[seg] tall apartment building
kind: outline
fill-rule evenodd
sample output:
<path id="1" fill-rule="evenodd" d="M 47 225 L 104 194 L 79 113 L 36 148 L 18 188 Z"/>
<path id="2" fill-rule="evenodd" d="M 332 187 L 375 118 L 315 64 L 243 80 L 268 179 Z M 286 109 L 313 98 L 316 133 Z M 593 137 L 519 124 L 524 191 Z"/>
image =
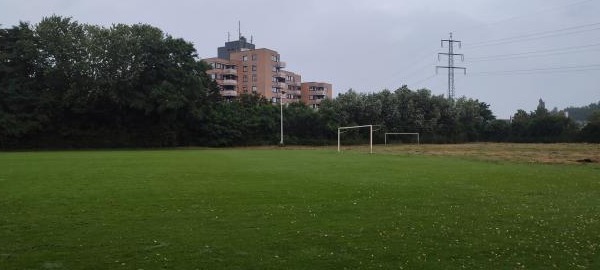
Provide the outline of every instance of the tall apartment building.
<path id="1" fill-rule="evenodd" d="M 218 57 L 204 59 L 212 68 L 207 73 L 216 81 L 220 88 L 222 96 L 228 99 L 232 99 L 243 93 L 257 93 L 268 99 L 273 103 L 288 103 L 300 101 L 314 108 L 318 108 L 322 99 L 332 98 L 332 85 L 327 83 L 313 82 L 303 83 L 300 74 L 285 70 L 286 62 L 281 61 L 279 53 L 273 50 L 264 48 L 256 49 L 254 45 L 241 35 L 238 40 L 226 42 L 224 47 L 218 47 Z"/>
<path id="2" fill-rule="evenodd" d="M 301 94 L 302 102 L 313 108 L 318 108 L 322 100 L 326 98 L 331 98 L 331 93 L 332 85 L 328 83 L 318 82 L 306 82 L 301 84 Z"/>

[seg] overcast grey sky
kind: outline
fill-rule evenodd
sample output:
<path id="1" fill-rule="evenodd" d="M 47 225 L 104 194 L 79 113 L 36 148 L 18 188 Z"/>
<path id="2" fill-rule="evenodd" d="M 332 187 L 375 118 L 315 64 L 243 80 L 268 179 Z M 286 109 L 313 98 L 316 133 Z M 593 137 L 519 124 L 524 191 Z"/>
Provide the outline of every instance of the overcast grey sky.
<path id="1" fill-rule="evenodd" d="M 448 60 L 437 61 L 437 52 L 447 52 L 447 48 L 440 48 L 440 39 L 448 39 L 448 33 L 453 31 L 455 40 L 461 40 L 463 47 L 455 49 L 455 53 L 464 53 L 465 61 L 456 60 L 456 65 L 467 67 L 467 76 L 456 71 L 456 96 L 466 96 L 488 103 L 499 118 L 507 118 L 519 109 L 533 111 L 541 97 L 549 108 L 586 105 L 600 100 L 600 0 L 384 0 L 378 1 L 356 0 L 305 0 L 301 1 L 261 0 L 248 1 L 186 0 L 156 1 L 130 0 L 0 0 L 0 24 L 6 28 L 24 20 L 34 24 L 51 14 L 72 17 L 79 22 L 109 26 L 114 23 L 147 23 L 160 28 L 169 34 L 193 42 L 201 58 L 216 57 L 216 49 L 227 40 L 227 31 L 237 38 L 238 19 L 242 22 L 242 34 L 249 38 L 251 34 L 258 48 L 270 48 L 278 51 L 288 70 L 300 73 L 304 81 L 327 81 L 333 84 L 336 95 L 351 88 L 360 92 L 375 92 L 385 89 L 394 90 L 406 83 L 412 89 L 427 87 L 436 95 L 447 94 L 447 73 L 443 69 L 436 75 L 434 65 L 446 65 Z"/>

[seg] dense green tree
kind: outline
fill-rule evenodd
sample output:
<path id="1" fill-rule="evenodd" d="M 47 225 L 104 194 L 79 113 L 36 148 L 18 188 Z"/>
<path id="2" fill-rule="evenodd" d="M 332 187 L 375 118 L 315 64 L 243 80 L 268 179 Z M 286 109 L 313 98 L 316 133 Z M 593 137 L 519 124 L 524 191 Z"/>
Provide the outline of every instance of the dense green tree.
<path id="1" fill-rule="evenodd" d="M 481 110 L 482 108 L 480 102 L 476 100 L 468 100 L 464 97 L 463 97 L 456 100 L 456 106 L 455 104 L 456 114 L 456 128 L 459 132 L 460 136 L 460 141 L 476 141 L 480 140 L 480 135 L 482 132 L 485 124 L 485 120 L 481 114 Z"/>
<path id="2" fill-rule="evenodd" d="M 146 25 L 115 25 L 109 28 L 81 24 L 69 18 L 53 16 L 44 19 L 34 27 L 24 24 L 7 29 L 2 29 L 0 39 L 2 50 L 0 66 L 0 90 L 3 94 L 0 98 L 0 142 L 35 147 L 144 146 L 178 145 L 197 143 L 211 105 L 219 99 L 216 84 L 204 73 L 209 67 L 199 60 L 191 43 L 164 34 L 160 29 Z"/>
<path id="3" fill-rule="evenodd" d="M 374 135 L 381 141 L 385 132 L 419 132 L 425 141 L 436 142 L 458 142 L 479 140 L 487 122 L 495 118 L 489 109 L 489 105 L 472 99 L 462 98 L 453 102 L 441 96 L 434 96 L 429 89 L 410 90 L 408 87 L 404 86 L 393 92 L 386 90 L 376 93 L 358 93 L 351 90 L 338 96 L 335 100 L 324 102 L 319 111 L 323 118 L 328 129 L 333 132 L 340 126 L 366 125 L 371 124 L 380 126 L 382 131 Z M 359 141 L 366 136 L 364 132 L 350 131 L 344 136 L 350 141 L 354 140 Z"/>
<path id="4" fill-rule="evenodd" d="M 295 102 L 286 106 L 284 112 L 284 142 L 287 144 L 299 144 L 320 145 L 327 144 L 329 141 L 334 139 L 333 132 L 327 128 L 327 126 L 320 113 L 300 102 Z"/>
<path id="5" fill-rule="evenodd" d="M 239 98 L 229 101 L 216 103 L 212 106 L 208 116 L 209 120 L 203 131 L 203 140 L 202 144 L 212 146 L 258 145 L 263 145 L 274 144 L 278 141 L 280 128 L 279 127 L 279 108 L 270 104 L 265 98 L 255 94 L 242 94 Z"/>
<path id="6" fill-rule="evenodd" d="M 504 120 L 490 120 L 485 126 L 483 132 L 483 136 L 485 141 L 501 142 L 510 141 L 510 132 L 511 127 L 508 121 Z"/>
<path id="7" fill-rule="evenodd" d="M 51 16 L 32 26 L 26 23 L 0 30 L 0 148 L 46 147 L 114 147 L 198 145 L 221 146 L 275 144 L 279 143 L 280 108 L 257 94 L 244 94 L 233 100 L 222 100 L 217 84 L 206 73 L 210 66 L 199 60 L 192 44 L 182 39 L 171 37 L 159 29 L 145 24 L 130 25 L 118 24 L 106 27 L 78 23 L 70 18 Z M 393 91 L 386 90 L 372 93 L 359 93 L 351 89 L 332 100 L 323 100 L 318 111 L 299 103 L 284 105 L 284 143 L 289 144 L 317 144 L 336 143 L 338 126 L 379 125 L 376 141 L 382 141 L 384 132 L 419 132 L 423 141 L 432 143 L 465 142 L 485 140 L 499 141 L 544 142 L 570 141 L 577 138 L 578 125 L 556 109 L 548 112 L 542 99 L 534 112 L 517 111 L 510 122 L 496 120 L 487 103 L 464 97 L 451 101 L 426 89 L 411 90 L 405 85 Z M 600 116 L 593 115 L 581 132 L 581 140 L 597 142 Z M 364 143 L 369 134 L 353 130 L 344 135 L 347 142 Z"/>
<path id="8" fill-rule="evenodd" d="M 42 72 L 38 67 L 39 52 L 37 48 L 37 40 L 30 25 L 25 22 L 8 29 L 0 29 L 0 147 L 9 147 L 16 143 L 16 138 L 29 136 L 42 130 L 44 125 L 49 121 L 46 115 L 42 110 L 44 100 L 40 94 L 41 90 L 40 79 Z"/>
<path id="9" fill-rule="evenodd" d="M 595 143 L 600 143 L 600 109 L 591 113 L 587 120 L 588 120 L 588 122 L 583 128 L 581 131 L 581 138 L 583 141 Z"/>
<path id="10" fill-rule="evenodd" d="M 563 111 L 568 112 L 568 116 L 574 120 L 580 122 L 584 122 L 588 120 L 588 119 L 595 111 L 600 110 L 600 101 L 588 105 L 580 107 L 568 107 Z"/>
<path id="11" fill-rule="evenodd" d="M 526 142 L 563 142 L 572 141 L 577 138 L 578 126 L 573 120 L 566 117 L 564 113 L 560 112 L 549 112 L 545 107 L 544 102 L 540 99 L 539 104 L 534 112 L 528 113 L 523 110 L 518 110 L 512 119 L 509 141 Z"/>

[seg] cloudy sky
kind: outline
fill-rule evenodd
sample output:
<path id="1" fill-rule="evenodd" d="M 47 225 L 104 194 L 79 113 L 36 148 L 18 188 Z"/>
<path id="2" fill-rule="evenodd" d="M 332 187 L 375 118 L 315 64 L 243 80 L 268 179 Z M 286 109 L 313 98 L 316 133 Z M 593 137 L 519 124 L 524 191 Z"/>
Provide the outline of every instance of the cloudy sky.
<path id="1" fill-rule="evenodd" d="M 79 22 L 109 26 L 114 23 L 144 23 L 156 26 L 173 36 L 183 38 L 194 43 L 201 59 L 216 56 L 216 49 L 226 41 L 228 33 L 237 38 L 238 20 L 242 23 L 241 32 L 245 37 L 253 36 L 256 47 L 276 49 L 287 64 L 287 69 L 301 74 L 304 81 L 324 81 L 333 83 L 336 95 L 351 88 L 360 92 L 375 92 L 385 89 L 394 90 L 406 83 L 411 89 L 428 88 L 436 95 L 447 94 L 447 72 L 441 69 L 436 76 L 435 65 L 447 65 L 447 58 L 437 59 L 437 52 L 447 52 L 447 47 L 440 48 L 440 39 L 448 39 L 449 32 L 453 32 L 456 40 L 462 41 L 462 48 L 455 48 L 455 52 L 464 54 L 464 63 L 457 57 L 456 66 L 467 67 L 467 76 L 456 71 L 456 96 L 466 96 L 488 103 L 499 118 L 507 118 L 519 109 L 534 111 L 540 97 L 550 109 L 555 107 L 582 106 L 600 100 L 600 0 L 382 0 L 378 1 L 356 0 L 225 0 L 173 0 L 169 1 L 117 0 L 1 0 L 0 5 L 0 24 L 6 28 L 24 20 L 34 24 L 51 14 L 72 17 Z"/>

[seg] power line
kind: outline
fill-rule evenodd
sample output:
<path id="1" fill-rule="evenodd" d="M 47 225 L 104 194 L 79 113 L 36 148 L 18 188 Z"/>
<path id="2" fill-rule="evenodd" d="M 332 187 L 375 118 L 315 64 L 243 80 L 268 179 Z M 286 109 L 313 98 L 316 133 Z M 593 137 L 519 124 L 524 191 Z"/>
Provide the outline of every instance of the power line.
<path id="1" fill-rule="evenodd" d="M 468 62 L 473 63 L 480 62 L 501 61 L 506 60 L 523 59 L 541 57 L 550 57 L 562 55 L 570 55 L 579 53 L 600 52 L 599 48 L 592 48 L 593 46 L 579 46 L 577 47 L 573 47 L 569 49 L 560 49 L 544 50 L 527 52 L 510 54 L 498 55 L 493 55 L 486 57 L 477 57 L 468 59 Z M 600 46 L 599 44 L 595 46 Z"/>
<path id="2" fill-rule="evenodd" d="M 406 69 L 401 69 L 398 71 L 393 73 L 388 76 L 385 76 L 385 78 L 389 78 L 385 81 L 385 85 L 386 84 L 398 78 L 399 75 L 405 75 L 401 77 L 403 77 L 407 78 L 414 74 L 423 69 L 426 67 L 430 67 L 431 65 L 429 63 L 423 66 L 416 66 L 416 64 L 428 59 L 427 55 L 431 55 L 432 53 L 431 51 L 434 50 L 433 52 L 434 54 L 436 49 L 432 49 L 428 48 L 420 51 L 418 52 L 423 52 L 427 51 L 427 53 L 426 54 L 422 54 L 416 53 L 417 56 L 418 54 L 417 60 L 414 61 L 409 64 L 403 65 L 405 67 L 409 67 Z M 414 68 L 417 67 L 419 68 Z M 407 72 L 410 71 L 412 72 Z"/>
<path id="3" fill-rule="evenodd" d="M 477 42 L 469 44 L 471 46 L 475 46 L 480 44 L 494 42 L 503 41 L 513 39 L 527 38 L 526 37 L 542 35 L 549 34 L 577 29 L 600 25 L 600 21 L 596 23 L 586 24 L 582 25 L 578 25 L 565 28 L 558 29 L 532 33 L 528 34 L 519 35 L 511 37 L 496 39 L 489 40 L 485 41 Z"/>
<path id="4" fill-rule="evenodd" d="M 473 48 L 490 46 L 516 42 L 518 42 L 517 38 L 532 40 L 544 38 L 549 38 L 554 36 L 569 35 L 578 33 L 580 32 L 572 33 L 561 33 L 563 32 L 571 30 L 571 31 L 591 26 L 600 25 L 600 22 L 590 24 L 574 26 L 555 30 L 532 33 L 525 35 L 521 35 L 508 38 L 498 39 L 485 41 L 474 43 L 475 45 L 479 44 L 477 47 L 473 46 L 467 46 L 467 48 Z M 583 0 L 554 6 L 541 8 L 533 11 L 524 13 L 519 15 L 486 24 L 483 26 L 488 26 L 506 22 L 524 17 L 530 18 L 543 13 L 546 13 L 573 6 L 583 4 L 594 0 Z M 401 77 L 409 78 L 428 66 L 424 65 L 419 67 L 415 66 L 426 58 L 423 56 L 418 58 L 418 60 L 410 64 L 404 65 L 408 69 L 402 69 L 388 76 L 390 78 L 384 83 L 386 84 L 396 79 L 400 79 L 397 75 L 405 75 Z M 429 80 L 436 75 L 432 75 L 419 80 L 415 83 L 420 83 Z M 582 32 L 594 31 L 598 29 L 584 29 Z M 424 49 L 413 55 L 416 55 L 430 49 Z M 486 57 L 486 60 L 477 60 L 471 62 L 488 61 Z M 491 43 L 495 42 L 499 44 L 484 44 L 487 43 Z"/>
<path id="5" fill-rule="evenodd" d="M 551 53 L 540 54 L 532 55 L 526 55 L 509 57 L 497 58 L 484 59 L 472 60 L 467 61 L 472 63 L 479 62 L 501 61 L 505 60 L 522 59 L 541 57 L 549 57 L 563 55 L 571 55 L 577 53 L 587 53 L 591 51 L 596 51 L 600 52 L 600 50 L 587 49 L 585 50 L 580 50 L 563 52 Z"/>
<path id="6" fill-rule="evenodd" d="M 530 74 L 549 73 L 570 72 L 581 71 L 600 70 L 600 64 L 593 64 L 591 65 L 565 66 L 544 68 L 523 69 L 517 70 L 506 70 L 483 72 L 474 72 L 469 74 L 469 76 L 481 76 L 504 75 L 521 75 Z"/>
<path id="7" fill-rule="evenodd" d="M 493 46 L 506 44 L 519 42 L 536 40 L 541 39 L 554 37 L 561 36 L 571 35 L 598 30 L 600 30 L 600 27 L 596 27 L 598 28 L 587 29 L 576 31 L 571 32 L 563 33 L 548 34 L 536 37 L 524 38 L 519 39 L 512 37 L 514 38 L 508 38 L 504 41 L 497 42 L 493 43 L 483 43 L 485 42 L 477 43 L 481 45 L 475 45 L 469 46 L 466 48 L 471 49 L 475 49 L 477 48 Z"/>
<path id="8" fill-rule="evenodd" d="M 434 74 L 429 76 L 412 83 L 406 85 L 413 85 L 418 86 L 419 84 L 429 80 L 437 76 L 435 75 L 437 74 Z"/>
<path id="9" fill-rule="evenodd" d="M 469 74 L 469 76 L 474 77 L 480 77 L 501 76 L 515 76 L 526 75 L 547 74 L 568 73 L 578 73 L 590 71 L 600 71 L 600 68 L 589 68 L 587 69 L 580 69 L 564 70 L 542 71 L 523 72 L 517 73 L 508 73 L 486 74 Z"/>
<path id="10" fill-rule="evenodd" d="M 596 43 L 592 44 L 588 44 L 579 46 L 574 46 L 559 48 L 532 51 L 517 53 L 508 54 L 494 55 L 478 57 L 471 57 L 470 60 L 484 60 L 494 58 L 500 58 L 516 56 L 521 56 L 531 54 L 554 52 L 578 50 L 579 49 L 595 47 L 600 46 L 600 43 Z"/>
<path id="11" fill-rule="evenodd" d="M 548 7 L 541 8 L 530 12 L 528 12 L 515 16 L 497 21 L 483 25 L 484 26 L 488 26 L 505 22 L 517 19 L 524 17 L 530 18 L 536 15 L 553 11 L 573 6 L 583 4 L 594 0 L 583 0 L 581 1 L 576 1 L 569 3 Z M 395 72 L 385 77 L 390 79 L 385 80 L 385 84 L 386 84 L 396 79 L 398 75 L 406 74 L 402 77 L 409 77 L 427 66 L 422 66 L 418 68 L 413 68 L 419 63 L 426 59 L 424 54 L 422 57 L 418 57 L 419 59 L 413 63 L 405 65 L 404 66 L 409 68 L 404 70 L 402 69 L 397 72 Z M 476 43 L 474 44 L 481 44 L 485 42 L 492 42 L 493 40 L 487 41 Z M 430 49 L 420 50 L 419 52 L 423 52 Z M 484 46 L 491 46 L 497 44 L 490 44 Z M 574 26 L 575 28 L 579 27 L 580 28 L 585 26 Z M 600 25 L 600 23 L 596 23 L 591 25 Z M 466 46 L 469 48 L 477 48 L 475 47 Z M 419 53 L 415 53 L 414 55 L 419 55 Z M 560 30 L 552 30 L 555 31 L 562 31 Z M 480 28 L 478 27 L 471 27 L 474 28 Z M 545 32 L 551 32 L 550 30 Z M 538 32 L 537 35 L 541 35 Z M 515 40 L 510 42 L 516 42 Z M 409 74 L 408 72 L 412 70 Z"/>
<path id="12" fill-rule="evenodd" d="M 484 25 L 480 27 L 488 26 L 503 23 L 517 19 L 519 19 L 525 17 L 530 18 L 536 15 L 560 9 L 577 5 L 585 3 L 595 1 L 593 0 L 581 0 L 583 1 L 578 1 L 561 5 L 560 5 L 538 9 L 537 11 L 529 12 L 518 15 L 490 23 Z M 479 27 L 475 27 L 475 28 L 479 28 Z"/>
<path id="13" fill-rule="evenodd" d="M 428 62 L 424 65 L 420 66 L 417 68 L 413 69 L 413 71 L 405 75 L 406 78 L 409 78 L 418 73 L 418 72 L 423 70 L 427 68 L 431 68 L 431 65 L 432 67 L 434 63 L 430 62 Z"/>

